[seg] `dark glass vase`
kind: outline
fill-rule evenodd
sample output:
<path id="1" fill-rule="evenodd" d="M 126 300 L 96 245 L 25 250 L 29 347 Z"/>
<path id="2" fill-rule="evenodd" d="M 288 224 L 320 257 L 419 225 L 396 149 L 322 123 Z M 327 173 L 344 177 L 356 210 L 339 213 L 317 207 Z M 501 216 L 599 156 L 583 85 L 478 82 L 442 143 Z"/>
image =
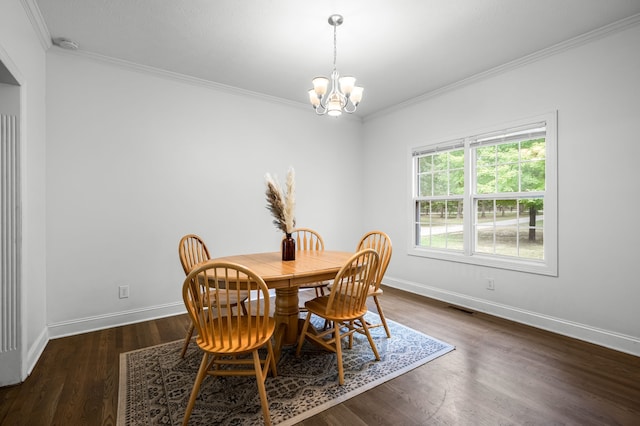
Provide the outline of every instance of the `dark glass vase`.
<path id="1" fill-rule="evenodd" d="M 286 237 L 282 241 L 282 261 L 288 261 L 295 260 L 296 247 L 295 246 L 295 241 L 290 233 L 286 233 Z"/>

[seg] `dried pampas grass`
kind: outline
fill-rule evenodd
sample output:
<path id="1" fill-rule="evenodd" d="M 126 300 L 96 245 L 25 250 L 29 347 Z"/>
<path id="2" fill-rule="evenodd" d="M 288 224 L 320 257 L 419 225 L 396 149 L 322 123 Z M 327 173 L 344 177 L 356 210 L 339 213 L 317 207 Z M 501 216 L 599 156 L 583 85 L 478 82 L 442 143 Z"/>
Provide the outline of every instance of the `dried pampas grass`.
<path id="1" fill-rule="evenodd" d="M 295 225 L 295 174 L 294 169 L 290 167 L 287 174 L 285 208 L 284 214 L 287 233 L 290 233 L 294 229 Z"/>
<path id="2" fill-rule="evenodd" d="M 278 182 L 277 178 L 273 177 L 269 173 L 265 173 L 267 208 L 274 218 L 273 224 L 284 233 L 291 233 L 295 227 L 295 178 L 294 169 L 290 167 L 287 174 L 286 189 L 286 195 L 283 191 Z"/>

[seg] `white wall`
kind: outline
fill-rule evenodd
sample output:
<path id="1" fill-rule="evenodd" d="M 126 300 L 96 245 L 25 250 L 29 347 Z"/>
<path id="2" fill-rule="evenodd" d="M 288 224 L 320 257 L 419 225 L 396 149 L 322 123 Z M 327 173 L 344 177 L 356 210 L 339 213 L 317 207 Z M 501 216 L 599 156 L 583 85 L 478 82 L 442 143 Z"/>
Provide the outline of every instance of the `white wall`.
<path id="1" fill-rule="evenodd" d="M 0 59 L 21 85 L 21 157 L 22 217 L 22 265 L 21 272 L 22 287 L 20 293 L 21 309 L 21 326 L 22 365 L 18 368 L 22 380 L 31 371 L 47 342 L 45 267 L 46 263 L 45 240 L 45 89 L 45 57 L 44 50 L 19 0 L 3 0 L 0 9 Z"/>
<path id="2" fill-rule="evenodd" d="M 638 283 L 638 245 L 640 241 L 637 162 L 640 158 L 640 25 L 549 57 L 424 100 L 365 122 L 365 228 L 380 227 L 387 230 L 394 243 L 394 254 L 384 281 L 390 285 L 538 326 L 636 354 L 640 354 L 640 287 Z M 500 124 L 553 110 L 558 110 L 559 238 L 559 277 L 551 277 L 408 256 L 410 198 L 408 159 L 410 148 Z M 485 290 L 485 277 L 495 278 L 495 291 Z"/>
<path id="3" fill-rule="evenodd" d="M 6 84 L 0 83 L 0 113 L 5 114 L 12 115 L 18 117 L 20 113 L 20 87 L 16 85 L 11 84 Z"/>
<path id="4" fill-rule="evenodd" d="M 350 119 L 335 120 L 316 116 L 311 109 L 200 86 L 53 49 L 47 53 L 47 108 L 48 126 L 47 181 L 48 320 L 52 337 L 184 311 L 180 288 L 184 277 L 178 258 L 177 245 L 182 234 L 197 233 L 205 239 L 214 256 L 278 250 L 281 238 L 266 207 L 264 173 L 275 173 L 283 183 L 289 165 L 296 171 L 298 225 L 315 228 L 323 234 L 328 249 L 353 250 L 362 232 L 362 166 L 361 121 Z M 119 285 L 130 285 L 130 298 L 118 299 Z"/>

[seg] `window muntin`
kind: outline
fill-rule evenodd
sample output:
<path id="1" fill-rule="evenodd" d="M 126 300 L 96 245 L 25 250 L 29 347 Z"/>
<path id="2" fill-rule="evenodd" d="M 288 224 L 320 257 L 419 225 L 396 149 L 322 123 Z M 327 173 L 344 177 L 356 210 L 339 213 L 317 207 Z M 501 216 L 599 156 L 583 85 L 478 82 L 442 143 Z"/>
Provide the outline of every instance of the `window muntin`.
<path id="1" fill-rule="evenodd" d="M 416 157 L 417 161 L 418 175 L 418 192 L 420 197 L 426 197 L 456 195 L 462 195 L 464 192 L 464 149 L 456 149 L 439 152 L 424 153 Z"/>
<path id="2" fill-rule="evenodd" d="M 545 175 L 545 165 L 546 139 L 542 136 L 535 139 L 527 139 L 511 142 L 496 143 L 489 145 L 474 146 L 476 162 L 476 193 L 482 194 L 536 191 L 544 191 L 546 186 Z M 536 136 L 540 136 L 542 129 L 537 129 Z"/>
<path id="3" fill-rule="evenodd" d="M 475 219 L 472 252 L 500 256 L 509 256 L 534 261 L 544 261 L 544 247 L 542 236 L 544 230 L 543 211 L 546 183 L 545 173 L 546 143 L 546 126 L 506 133 L 493 138 L 477 139 L 470 142 L 470 154 L 475 162 L 474 190 L 472 197 L 474 204 Z M 491 220 L 487 223 L 487 211 L 489 211 Z"/>
<path id="4" fill-rule="evenodd" d="M 427 151 L 415 154 L 417 177 L 416 182 L 417 194 L 415 206 L 416 213 L 414 218 L 415 232 L 415 242 L 417 246 L 430 248 L 462 251 L 463 247 L 462 231 L 464 183 L 464 148 L 457 147 L 443 150 Z"/>
<path id="5" fill-rule="evenodd" d="M 556 127 L 556 116 L 554 112 L 532 120 L 525 120 L 499 131 L 466 137 L 452 142 L 412 150 L 414 186 L 413 191 L 414 210 L 410 254 L 552 275 L 557 275 L 557 236 Z"/>
<path id="6" fill-rule="evenodd" d="M 429 201 L 425 200 L 419 201 L 416 205 L 416 246 L 429 247 L 436 249 L 447 249 L 461 251 L 463 250 L 463 234 L 462 230 L 463 208 L 463 202 L 460 198 L 451 200 Z"/>
<path id="7" fill-rule="evenodd" d="M 539 198 L 531 199 L 487 199 L 477 200 L 476 214 L 474 226 L 474 253 L 502 256 L 517 257 L 532 260 L 544 260 L 544 248 L 543 239 L 544 229 L 543 200 Z"/>

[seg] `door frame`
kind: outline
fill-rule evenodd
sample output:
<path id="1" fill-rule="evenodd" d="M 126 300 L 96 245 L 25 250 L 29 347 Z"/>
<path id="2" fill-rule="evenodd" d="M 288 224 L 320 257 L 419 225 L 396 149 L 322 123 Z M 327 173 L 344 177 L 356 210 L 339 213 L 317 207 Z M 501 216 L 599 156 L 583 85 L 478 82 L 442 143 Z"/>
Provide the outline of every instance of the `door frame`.
<path id="1" fill-rule="evenodd" d="M 8 326 L 9 330 L 15 328 L 15 349 L 0 353 L 0 359 L 3 366 L 0 370 L 0 387 L 21 382 L 25 380 L 29 373 L 28 364 L 27 342 L 26 305 L 23 295 L 24 258 L 23 253 L 23 219 L 24 181 L 22 177 L 24 166 L 24 159 L 25 97 L 24 79 L 15 64 L 0 44 L 0 67 L 2 67 L 3 84 L 7 84 L 18 88 L 18 98 L 16 127 L 17 141 L 12 160 L 16 168 L 16 178 L 12 185 L 16 195 L 16 218 L 12 226 L 12 233 L 15 237 L 15 245 L 10 241 L 6 246 L 12 248 L 14 258 L 13 262 L 15 266 L 15 285 L 10 293 L 3 290 L 3 294 L 9 294 L 10 301 L 14 304 L 16 324 Z"/>

